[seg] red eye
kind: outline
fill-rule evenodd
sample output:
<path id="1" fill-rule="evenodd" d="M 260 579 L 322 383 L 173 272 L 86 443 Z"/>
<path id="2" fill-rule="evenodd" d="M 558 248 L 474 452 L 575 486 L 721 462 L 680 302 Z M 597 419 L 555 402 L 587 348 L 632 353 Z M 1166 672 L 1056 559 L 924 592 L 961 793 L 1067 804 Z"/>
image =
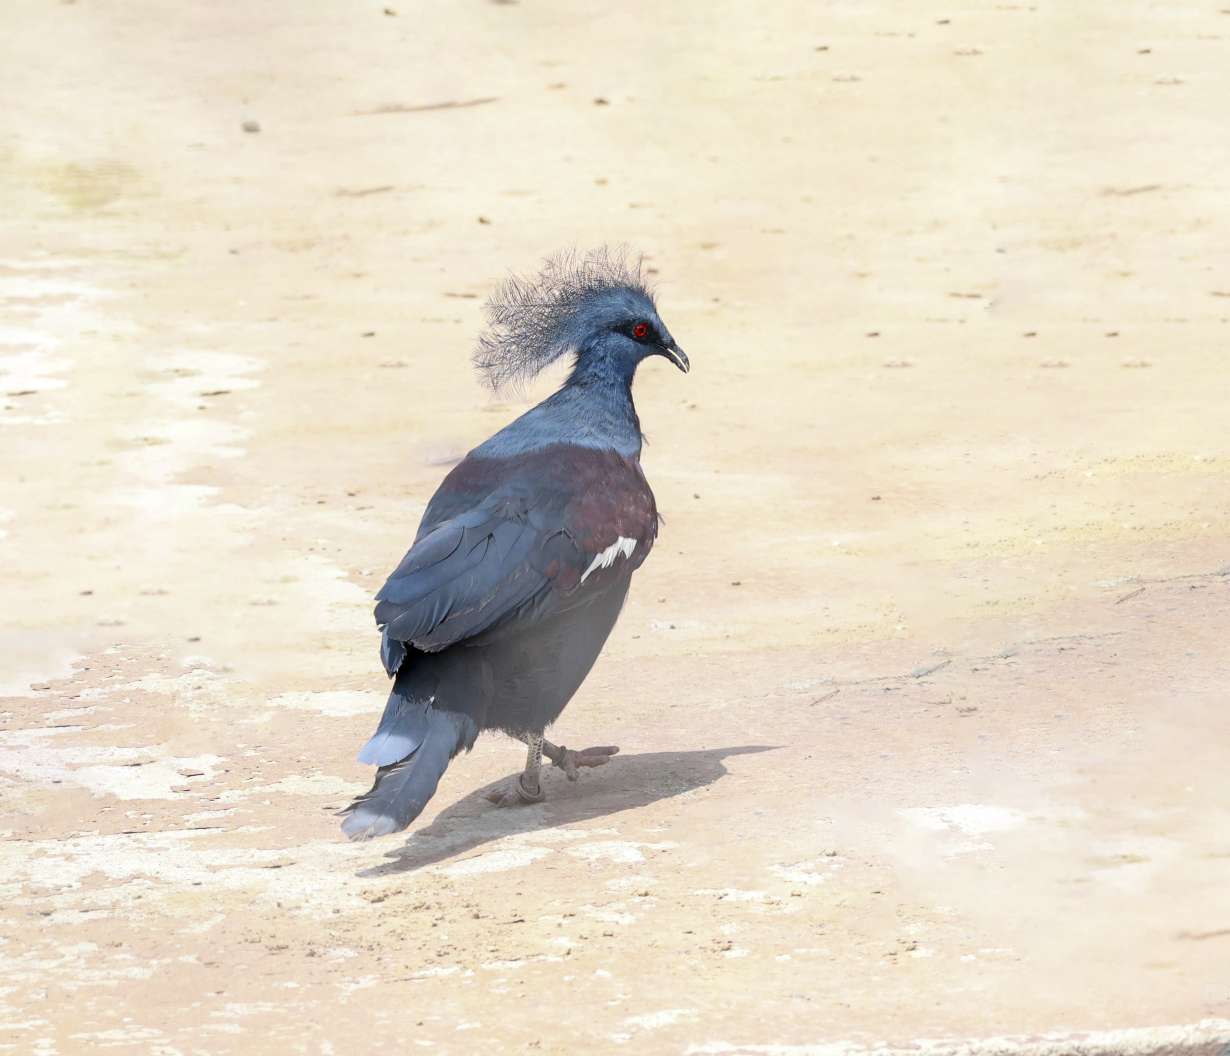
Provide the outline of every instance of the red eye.
<path id="1" fill-rule="evenodd" d="M 637 322 L 632 329 L 632 335 L 636 340 L 641 341 L 647 337 L 649 332 L 648 324 L 644 322 Z"/>

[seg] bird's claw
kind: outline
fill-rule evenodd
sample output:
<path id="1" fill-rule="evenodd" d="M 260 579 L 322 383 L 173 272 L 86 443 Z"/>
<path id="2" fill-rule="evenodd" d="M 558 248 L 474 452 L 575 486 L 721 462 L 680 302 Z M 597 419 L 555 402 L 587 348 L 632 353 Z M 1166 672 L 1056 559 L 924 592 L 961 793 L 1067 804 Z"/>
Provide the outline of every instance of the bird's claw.
<path id="1" fill-rule="evenodd" d="M 544 745 L 543 754 L 556 766 L 563 770 L 569 782 L 578 780 L 580 769 L 605 765 L 620 749 L 616 746 L 600 746 L 579 750 L 568 749 L 562 746 Z M 494 789 L 484 796 L 488 801 L 500 807 L 509 807 L 543 802 L 545 795 L 541 782 L 536 782 L 534 789 L 527 787 L 524 773 Z"/>
<path id="2" fill-rule="evenodd" d="M 507 807 L 520 805 L 540 803 L 545 799 L 545 793 L 540 783 L 533 792 L 526 786 L 523 774 L 502 786 L 498 786 L 486 795 L 487 800 L 499 807 Z"/>
<path id="3" fill-rule="evenodd" d="M 572 782 L 578 780 L 580 768 L 604 766 L 620 749 L 616 746 L 597 746 L 578 751 L 559 746 L 557 754 L 551 757 L 552 763 L 563 770 L 567 779 Z"/>

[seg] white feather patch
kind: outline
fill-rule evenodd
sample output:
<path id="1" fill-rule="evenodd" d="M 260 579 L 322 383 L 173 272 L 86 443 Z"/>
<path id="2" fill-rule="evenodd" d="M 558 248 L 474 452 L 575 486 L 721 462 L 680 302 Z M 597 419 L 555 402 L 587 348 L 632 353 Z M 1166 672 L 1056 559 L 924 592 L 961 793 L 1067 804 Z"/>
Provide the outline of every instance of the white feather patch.
<path id="1" fill-rule="evenodd" d="M 596 556 L 581 577 L 581 584 L 593 572 L 597 569 L 610 567 L 621 554 L 626 557 L 630 557 L 637 545 L 637 541 L 631 538 L 620 536 L 616 541 Z"/>

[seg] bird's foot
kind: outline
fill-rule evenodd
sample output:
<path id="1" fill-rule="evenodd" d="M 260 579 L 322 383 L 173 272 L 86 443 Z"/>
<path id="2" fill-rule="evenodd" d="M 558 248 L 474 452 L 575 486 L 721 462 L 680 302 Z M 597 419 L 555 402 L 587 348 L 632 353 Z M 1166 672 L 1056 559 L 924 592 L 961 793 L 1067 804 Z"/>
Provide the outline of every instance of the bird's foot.
<path id="1" fill-rule="evenodd" d="M 620 749 L 616 746 L 597 746 L 578 751 L 544 742 L 542 751 L 554 765 L 562 769 L 569 781 L 578 781 L 580 768 L 605 766 Z"/>
<path id="2" fill-rule="evenodd" d="M 532 788 L 526 779 L 526 775 L 521 774 L 486 794 L 485 799 L 499 807 L 506 807 L 538 803 L 543 801 L 545 794 L 540 782 L 534 782 Z"/>

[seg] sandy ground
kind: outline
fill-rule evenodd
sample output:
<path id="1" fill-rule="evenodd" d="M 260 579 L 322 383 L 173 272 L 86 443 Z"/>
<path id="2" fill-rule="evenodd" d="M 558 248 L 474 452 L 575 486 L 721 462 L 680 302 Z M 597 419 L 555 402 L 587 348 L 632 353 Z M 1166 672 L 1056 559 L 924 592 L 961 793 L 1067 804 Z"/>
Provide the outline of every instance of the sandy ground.
<path id="1" fill-rule="evenodd" d="M 484 3 L 252 3 L 6 0 L 0 74 L 0 793 L 0 1053 L 610 1052 L 834 1056 L 887 1051 L 1214 1052 L 1230 1038 L 1229 404 L 1230 9 L 1144 3 Z M 662 313 L 694 361 L 690 377 L 651 362 L 637 381 L 648 473 L 667 523 L 606 653 L 557 728 L 566 744 L 620 743 L 620 759 L 574 786 L 552 774 L 545 805 L 494 812 L 480 794 L 519 767 L 520 746 L 492 736 L 455 764 L 410 836 L 349 846 L 332 814 L 370 779 L 353 758 L 384 700 L 369 598 L 402 552 L 444 467 L 526 405 L 483 392 L 466 363 L 491 283 L 559 247 L 607 241 L 639 246 L 658 273 Z"/>

